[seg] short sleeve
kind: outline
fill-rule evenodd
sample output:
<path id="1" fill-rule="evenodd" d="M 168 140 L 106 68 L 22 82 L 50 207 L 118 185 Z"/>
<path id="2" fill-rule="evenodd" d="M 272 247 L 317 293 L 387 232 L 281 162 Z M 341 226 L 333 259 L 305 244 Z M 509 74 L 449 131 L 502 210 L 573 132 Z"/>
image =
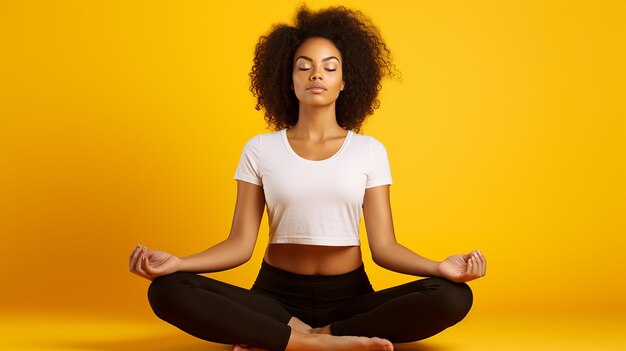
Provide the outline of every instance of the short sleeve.
<path id="1" fill-rule="evenodd" d="M 257 185 L 262 186 L 262 181 L 261 174 L 259 170 L 260 142 L 260 135 L 256 135 L 250 139 L 245 143 L 234 175 L 234 179 L 237 179 L 252 183 Z"/>
<path id="2" fill-rule="evenodd" d="M 368 188 L 380 185 L 393 184 L 388 157 L 385 146 L 378 140 L 372 137 L 370 141 L 370 159 L 371 163 L 367 175 L 367 180 L 365 188 Z"/>

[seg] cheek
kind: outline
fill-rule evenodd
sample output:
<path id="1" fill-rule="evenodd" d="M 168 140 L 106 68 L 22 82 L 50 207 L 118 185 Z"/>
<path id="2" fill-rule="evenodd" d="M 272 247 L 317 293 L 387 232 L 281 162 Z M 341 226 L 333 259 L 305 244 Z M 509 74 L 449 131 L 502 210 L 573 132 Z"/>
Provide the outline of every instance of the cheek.
<path id="1" fill-rule="evenodd" d="M 301 78 L 297 73 L 293 73 L 295 74 L 292 74 L 292 81 L 295 89 L 300 87 L 300 88 L 306 85 L 306 79 Z"/>
<path id="2" fill-rule="evenodd" d="M 337 75 L 332 77 L 332 85 L 338 89 L 342 88 L 341 87 L 342 81 L 343 80 L 341 75 Z"/>
<path id="3" fill-rule="evenodd" d="M 293 83 L 294 87 L 302 87 L 304 86 L 304 82 L 301 80 L 297 79 L 293 79 Z"/>

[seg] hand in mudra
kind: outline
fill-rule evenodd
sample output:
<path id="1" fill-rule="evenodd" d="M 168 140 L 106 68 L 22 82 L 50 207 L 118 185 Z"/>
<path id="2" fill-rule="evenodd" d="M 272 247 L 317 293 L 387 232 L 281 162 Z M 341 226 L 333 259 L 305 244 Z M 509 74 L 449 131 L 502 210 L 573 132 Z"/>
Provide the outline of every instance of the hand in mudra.
<path id="1" fill-rule="evenodd" d="M 460 254 L 451 256 L 442 262 L 440 262 L 437 268 L 439 274 L 443 277 L 455 282 L 467 282 L 481 277 L 485 275 L 486 267 L 486 259 L 479 250 L 477 250 L 466 254 Z"/>
<path id="2" fill-rule="evenodd" d="M 129 267 L 131 272 L 147 279 L 152 280 L 159 276 L 175 272 L 179 270 L 181 259 L 165 251 L 155 250 L 150 250 L 146 247 L 142 247 L 139 243 L 131 253 Z"/>

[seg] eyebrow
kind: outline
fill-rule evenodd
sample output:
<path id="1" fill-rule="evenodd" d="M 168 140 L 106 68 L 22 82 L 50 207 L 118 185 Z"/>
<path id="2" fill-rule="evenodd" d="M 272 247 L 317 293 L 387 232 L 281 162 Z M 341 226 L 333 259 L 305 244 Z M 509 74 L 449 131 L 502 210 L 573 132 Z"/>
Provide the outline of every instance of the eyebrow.
<path id="1" fill-rule="evenodd" d="M 311 62 L 313 61 L 310 57 L 302 55 L 296 58 L 296 61 L 301 58 L 307 60 Z M 336 59 L 338 61 L 340 60 L 336 57 L 334 56 L 330 56 L 323 59 L 322 58 L 322 62 L 327 61 L 332 59 Z"/>

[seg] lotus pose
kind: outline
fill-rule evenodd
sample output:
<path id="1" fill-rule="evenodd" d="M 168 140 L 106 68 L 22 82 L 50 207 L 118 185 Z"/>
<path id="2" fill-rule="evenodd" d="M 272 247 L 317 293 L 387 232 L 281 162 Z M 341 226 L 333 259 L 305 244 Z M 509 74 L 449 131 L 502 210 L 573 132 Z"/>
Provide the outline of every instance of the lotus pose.
<path id="1" fill-rule="evenodd" d="M 251 73 L 251 90 L 273 131 L 251 136 L 244 145 L 234 177 L 237 181 L 237 196 L 230 235 L 220 243 L 194 255 L 183 257 L 137 245 L 130 255 L 130 271 L 151 281 L 147 294 L 151 308 L 159 318 L 194 336 L 208 341 L 232 345 L 234 350 L 393 350 L 394 343 L 412 342 L 430 337 L 461 321 L 471 309 L 474 295 L 466 282 L 485 275 L 486 261 L 480 250 L 453 255 L 440 262 L 422 257 L 396 241 L 390 204 L 391 171 L 385 146 L 377 138 L 359 133 L 361 125 L 379 104 L 377 97 L 382 77 L 397 75 L 389 51 L 371 20 L 358 11 L 339 6 L 313 12 L 302 6 L 297 11 L 295 25 L 277 24 L 257 44 Z M 243 264 L 251 258 L 265 207 L 268 215 L 269 241 L 256 279 L 249 290 L 199 274 L 228 270 Z M 373 288 L 364 269 L 360 248 L 359 225 L 363 214 L 373 262 L 386 269 L 423 278 L 376 292 Z"/>

